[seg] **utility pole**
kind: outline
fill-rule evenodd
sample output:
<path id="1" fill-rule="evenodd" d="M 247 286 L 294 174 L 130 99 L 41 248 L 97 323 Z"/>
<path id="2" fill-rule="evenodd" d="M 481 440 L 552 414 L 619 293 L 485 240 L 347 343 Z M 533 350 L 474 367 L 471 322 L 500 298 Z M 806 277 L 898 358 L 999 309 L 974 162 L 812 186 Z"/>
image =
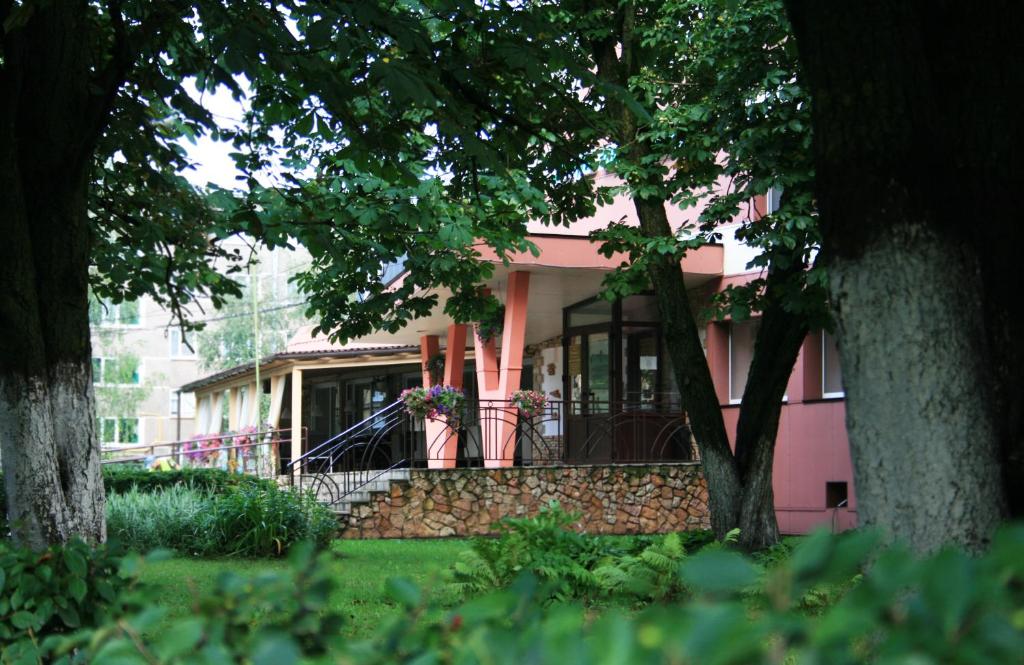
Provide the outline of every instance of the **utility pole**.
<path id="1" fill-rule="evenodd" d="M 262 405 L 262 385 L 260 377 L 260 350 L 261 344 L 259 320 L 260 282 L 258 269 L 254 271 L 254 264 L 250 263 L 249 268 L 251 292 L 253 305 L 252 312 L 254 347 L 254 366 L 256 393 L 253 397 L 255 401 L 257 428 L 261 429 L 264 423 Z"/>

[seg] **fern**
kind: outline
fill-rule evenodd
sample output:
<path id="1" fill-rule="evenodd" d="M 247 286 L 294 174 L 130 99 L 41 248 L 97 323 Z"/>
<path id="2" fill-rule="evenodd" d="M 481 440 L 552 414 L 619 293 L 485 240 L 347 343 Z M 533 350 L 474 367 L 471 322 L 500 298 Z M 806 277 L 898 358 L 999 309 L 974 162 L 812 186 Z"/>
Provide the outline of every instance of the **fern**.
<path id="1" fill-rule="evenodd" d="M 641 601 L 662 600 L 679 597 L 683 594 L 684 588 L 677 572 L 680 564 L 686 555 L 679 534 L 673 533 L 667 535 L 661 540 L 649 545 L 637 555 L 629 555 L 608 562 L 595 570 L 594 575 L 605 594 L 627 600 Z"/>

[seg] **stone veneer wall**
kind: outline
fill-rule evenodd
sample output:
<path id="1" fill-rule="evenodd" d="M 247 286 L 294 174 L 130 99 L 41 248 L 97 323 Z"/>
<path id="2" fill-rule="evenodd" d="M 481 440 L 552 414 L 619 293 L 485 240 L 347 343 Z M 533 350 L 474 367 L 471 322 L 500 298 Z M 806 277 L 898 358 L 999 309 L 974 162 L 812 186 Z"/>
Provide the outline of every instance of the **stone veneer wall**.
<path id="1" fill-rule="evenodd" d="M 710 528 L 705 482 L 698 463 L 612 466 L 576 466 L 411 470 L 410 481 L 393 483 L 389 492 L 374 493 L 368 504 L 355 504 L 341 533 L 344 538 L 407 538 L 484 535 L 493 533 L 492 523 L 504 516 L 531 516 L 552 500 L 558 500 L 566 510 L 583 513 L 578 526 L 583 531 L 602 534 L 655 533 Z"/>

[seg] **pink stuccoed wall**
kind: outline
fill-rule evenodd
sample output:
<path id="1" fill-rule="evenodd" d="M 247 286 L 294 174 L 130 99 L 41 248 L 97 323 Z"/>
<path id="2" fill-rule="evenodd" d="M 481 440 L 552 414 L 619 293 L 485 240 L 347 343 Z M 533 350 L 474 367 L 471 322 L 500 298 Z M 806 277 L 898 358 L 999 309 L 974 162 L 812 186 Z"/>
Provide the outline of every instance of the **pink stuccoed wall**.
<path id="1" fill-rule="evenodd" d="M 795 364 L 787 389 L 787 401 L 782 407 L 774 459 L 773 489 L 780 530 L 784 533 L 804 533 L 821 524 L 842 531 L 857 525 L 856 500 L 851 459 L 845 425 L 845 401 L 841 399 L 821 399 L 820 333 L 811 333 L 806 339 Z M 708 361 L 717 390 L 730 440 L 734 445 L 739 406 L 728 404 L 728 324 L 712 323 L 707 328 Z M 832 481 L 846 481 L 848 489 L 848 506 L 840 509 L 826 509 L 826 483 Z"/>
<path id="2" fill-rule="evenodd" d="M 856 500 L 853 483 L 853 476 L 845 427 L 845 402 L 840 399 L 787 404 L 783 405 L 775 451 L 773 487 L 780 530 L 784 533 L 804 533 L 822 524 L 840 530 L 856 527 Z M 848 482 L 849 506 L 840 510 L 826 509 L 825 485 L 826 481 L 844 481 Z M 734 437 L 739 407 L 723 407 L 723 413 L 730 438 Z"/>

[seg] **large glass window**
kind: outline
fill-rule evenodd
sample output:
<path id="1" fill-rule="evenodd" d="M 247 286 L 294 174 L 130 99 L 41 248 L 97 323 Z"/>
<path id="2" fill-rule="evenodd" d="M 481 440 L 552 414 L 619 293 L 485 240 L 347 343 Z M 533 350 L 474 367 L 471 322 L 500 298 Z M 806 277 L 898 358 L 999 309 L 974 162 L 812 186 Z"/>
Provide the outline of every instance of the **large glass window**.
<path id="1" fill-rule="evenodd" d="M 106 444 L 128 444 L 139 443 L 139 419 L 135 418 L 123 418 L 105 417 L 99 419 L 98 427 L 101 443 Z"/>
<path id="2" fill-rule="evenodd" d="M 582 355 L 583 351 L 582 336 L 576 335 L 570 338 L 568 347 L 567 358 L 567 373 L 569 380 L 570 399 L 574 412 L 579 411 L 581 402 L 583 395 L 583 362 Z"/>
<path id="3" fill-rule="evenodd" d="M 590 412 L 604 412 L 608 410 L 608 403 L 611 398 L 611 370 L 610 338 L 608 333 L 596 333 L 588 336 L 589 340 L 587 357 L 588 361 L 588 374 L 589 392 L 588 399 L 592 402 Z"/>
<path id="4" fill-rule="evenodd" d="M 140 324 L 140 307 L 138 301 L 127 301 L 115 304 L 105 298 L 103 301 L 91 300 L 90 305 L 90 323 L 97 325 L 120 325 L 133 326 Z"/>
<path id="5" fill-rule="evenodd" d="M 196 341 L 196 336 L 193 336 L 188 345 L 184 342 L 180 328 L 174 327 L 169 332 L 170 357 L 175 358 L 195 358 L 195 353 L 194 349 Z M 189 345 L 193 346 L 190 349 Z"/>
<path id="6" fill-rule="evenodd" d="M 730 403 L 739 403 L 742 399 L 743 392 L 745 388 L 751 362 L 753 358 L 754 344 L 756 338 L 759 321 L 755 319 L 741 322 L 734 321 L 730 323 L 729 346 L 729 395 Z"/>
<path id="7" fill-rule="evenodd" d="M 625 400 L 630 406 L 645 409 L 653 407 L 661 388 L 658 384 L 659 378 L 659 360 L 658 337 L 655 328 L 636 327 L 632 328 L 626 326 L 623 330 L 622 359 L 622 370 Z"/>
<path id="8" fill-rule="evenodd" d="M 660 317 L 655 296 L 651 295 L 634 295 L 626 298 L 622 301 L 622 320 L 628 322 L 656 322 L 660 320 Z"/>
<path id="9" fill-rule="evenodd" d="M 92 360 L 93 376 L 93 383 L 107 385 L 136 385 L 140 383 L 140 363 L 135 357 L 109 358 L 93 358 Z"/>
<path id="10" fill-rule="evenodd" d="M 835 337 L 827 332 L 822 332 L 822 397 L 841 397 L 845 395 L 842 383 L 842 376 L 837 345 Z"/>
<path id="11" fill-rule="evenodd" d="M 568 327 L 577 327 L 611 322 L 613 315 L 613 303 L 599 297 L 591 302 L 571 307 L 568 313 Z"/>

